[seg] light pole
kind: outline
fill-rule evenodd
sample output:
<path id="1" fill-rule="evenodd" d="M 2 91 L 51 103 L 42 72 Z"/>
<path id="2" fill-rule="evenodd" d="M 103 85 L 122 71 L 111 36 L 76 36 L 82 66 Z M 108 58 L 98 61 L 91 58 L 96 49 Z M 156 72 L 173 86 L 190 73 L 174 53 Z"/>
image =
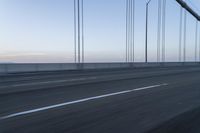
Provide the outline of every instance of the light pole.
<path id="1" fill-rule="evenodd" d="M 149 3 L 153 0 L 148 0 L 146 4 L 146 29 L 145 34 L 146 32 L 145 39 L 145 63 L 149 62 L 148 61 L 148 50 L 147 52 L 148 46 L 148 17 L 149 7 Z"/>

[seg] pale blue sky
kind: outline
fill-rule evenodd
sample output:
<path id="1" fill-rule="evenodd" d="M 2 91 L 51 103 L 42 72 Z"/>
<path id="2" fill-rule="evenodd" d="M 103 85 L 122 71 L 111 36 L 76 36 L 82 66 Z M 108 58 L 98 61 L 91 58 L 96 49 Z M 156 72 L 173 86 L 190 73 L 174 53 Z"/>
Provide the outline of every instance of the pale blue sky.
<path id="1" fill-rule="evenodd" d="M 73 38 L 73 0 L 0 0 L 0 62 L 73 62 L 73 49 L 74 45 Z M 86 62 L 106 62 L 110 61 L 119 62 L 125 61 L 125 0 L 84 0 L 85 9 L 84 13 L 85 17 L 85 58 Z M 166 37 L 166 55 L 167 61 L 176 61 L 178 57 L 179 8 L 175 0 L 167 0 Z M 135 57 L 136 61 L 144 61 L 144 49 L 145 27 L 145 4 L 146 0 L 136 0 L 135 35 Z M 157 7 L 157 0 L 153 0 L 150 5 L 149 28 L 149 57 L 152 61 L 156 61 L 156 55 Z M 195 20 L 188 14 L 187 51 L 187 60 L 194 61 L 194 42 Z M 200 0 L 190 0 L 189 4 L 198 12 L 200 13 Z"/>

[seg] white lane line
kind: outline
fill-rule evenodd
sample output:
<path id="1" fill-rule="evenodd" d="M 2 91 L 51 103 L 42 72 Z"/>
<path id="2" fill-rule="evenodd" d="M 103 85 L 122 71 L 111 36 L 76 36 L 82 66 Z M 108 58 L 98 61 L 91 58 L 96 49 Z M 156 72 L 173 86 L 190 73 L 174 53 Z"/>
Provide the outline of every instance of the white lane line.
<path id="1" fill-rule="evenodd" d="M 0 120 L 2 120 L 15 117 L 17 116 L 21 116 L 24 115 L 38 112 L 51 109 L 60 107 L 74 104 L 79 103 L 80 103 L 92 100 L 108 97 L 122 94 L 129 93 L 131 92 L 144 90 L 154 88 L 169 85 L 166 83 L 162 84 L 155 85 L 149 86 L 148 86 L 134 89 L 122 91 L 108 94 L 102 95 L 86 98 L 73 101 L 63 103 L 49 106 L 43 107 L 36 109 L 25 111 L 21 112 L 8 115 L 1 117 L 0 116 Z"/>
<path id="2" fill-rule="evenodd" d="M 90 80 L 94 80 L 98 78 L 96 77 L 89 77 L 87 78 L 80 78 L 72 79 L 62 80 L 48 81 L 41 82 L 29 83 L 20 84 L 12 85 L 4 86 L 0 86 L 0 88 L 4 88 L 15 87 L 20 87 L 34 85 L 48 84 L 51 83 L 61 83 L 68 82 L 79 81 Z"/>

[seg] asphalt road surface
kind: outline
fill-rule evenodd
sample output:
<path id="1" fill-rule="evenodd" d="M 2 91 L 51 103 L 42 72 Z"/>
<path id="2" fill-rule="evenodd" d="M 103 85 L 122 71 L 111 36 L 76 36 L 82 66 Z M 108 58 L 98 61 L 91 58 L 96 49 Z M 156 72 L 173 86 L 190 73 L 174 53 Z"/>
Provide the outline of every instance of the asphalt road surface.
<path id="1" fill-rule="evenodd" d="M 0 133 L 200 133 L 200 67 L 171 67 L 169 68 L 152 68 L 130 69 L 100 70 L 74 71 L 52 72 L 25 73 L 4 75 L 0 75 Z"/>

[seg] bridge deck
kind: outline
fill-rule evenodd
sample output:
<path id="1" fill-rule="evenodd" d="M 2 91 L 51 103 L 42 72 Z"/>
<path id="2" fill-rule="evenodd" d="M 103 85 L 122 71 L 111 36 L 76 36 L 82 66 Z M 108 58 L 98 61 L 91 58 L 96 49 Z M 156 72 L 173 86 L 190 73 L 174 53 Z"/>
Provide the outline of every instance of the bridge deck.
<path id="1" fill-rule="evenodd" d="M 2 76 L 0 91 L 0 128 L 3 133 L 11 132 L 30 133 L 42 133 L 46 132 L 51 133 L 58 133 L 65 132 L 70 133 L 74 132 L 79 133 L 98 133 L 107 132 L 111 133 L 122 132 L 131 133 L 135 132 L 139 133 L 146 132 L 160 132 L 165 133 L 167 128 L 172 132 L 188 133 L 192 130 L 199 131 L 198 125 L 199 121 L 198 116 L 199 116 L 200 96 L 199 84 L 200 72 L 200 68 L 196 67 L 175 67 L 171 68 L 162 68 L 158 69 L 150 68 L 134 70 L 134 69 L 98 71 L 83 71 L 79 73 L 75 72 L 34 73 L 24 74 L 18 74 L 10 76 Z M 17 90 L 15 91 L 4 91 L 7 90 Z M 183 126 L 185 128 L 179 128 Z"/>

